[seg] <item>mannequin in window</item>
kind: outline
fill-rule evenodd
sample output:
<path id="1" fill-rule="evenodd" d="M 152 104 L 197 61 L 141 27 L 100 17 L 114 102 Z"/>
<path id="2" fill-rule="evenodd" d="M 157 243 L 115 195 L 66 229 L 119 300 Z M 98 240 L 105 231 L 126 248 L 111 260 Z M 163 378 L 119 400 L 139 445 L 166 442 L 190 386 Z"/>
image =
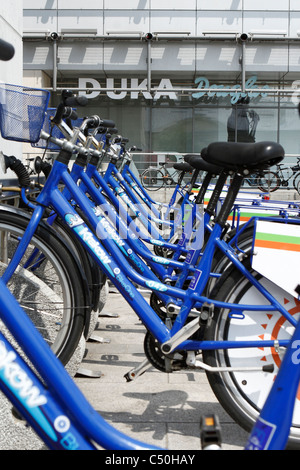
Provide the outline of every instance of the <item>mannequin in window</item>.
<path id="1" fill-rule="evenodd" d="M 232 110 L 227 122 L 228 142 L 255 142 L 255 135 L 257 126 L 259 119 L 259 115 L 253 110 L 249 110 L 249 98 L 248 97 L 244 98 L 241 98 L 237 103 L 233 105 Z"/>

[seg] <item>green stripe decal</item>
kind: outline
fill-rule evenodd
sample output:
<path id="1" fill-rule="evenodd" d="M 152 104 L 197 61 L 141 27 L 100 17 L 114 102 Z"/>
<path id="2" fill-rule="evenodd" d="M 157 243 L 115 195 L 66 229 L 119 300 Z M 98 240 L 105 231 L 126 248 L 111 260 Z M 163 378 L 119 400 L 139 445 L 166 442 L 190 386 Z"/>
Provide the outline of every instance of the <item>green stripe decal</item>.
<path id="1" fill-rule="evenodd" d="M 256 239 L 261 240 L 278 242 L 283 243 L 296 244 L 300 244 L 300 237 L 287 235 L 279 234 L 275 234 L 259 232 L 256 232 Z"/>

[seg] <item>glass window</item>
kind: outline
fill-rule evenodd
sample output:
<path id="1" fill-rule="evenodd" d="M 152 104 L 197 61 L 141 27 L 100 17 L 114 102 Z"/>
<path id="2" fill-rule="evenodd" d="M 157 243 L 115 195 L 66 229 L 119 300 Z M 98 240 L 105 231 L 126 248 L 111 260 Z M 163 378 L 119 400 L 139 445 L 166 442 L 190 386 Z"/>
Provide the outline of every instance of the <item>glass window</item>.
<path id="1" fill-rule="evenodd" d="M 280 142 L 285 150 L 286 155 L 300 155 L 300 137 L 299 139 L 300 131 L 300 121 L 297 107 L 290 108 L 286 107 L 280 109 L 280 126 L 279 130 Z M 287 158 L 287 163 L 290 163 L 296 159 Z"/>
<path id="2" fill-rule="evenodd" d="M 220 108 L 212 105 L 207 107 L 199 107 L 195 108 L 194 125 L 194 152 L 200 152 L 205 147 L 212 142 L 219 141 L 227 141 L 227 120 L 231 112 L 231 107 Z"/>
<path id="3" fill-rule="evenodd" d="M 162 102 L 161 104 L 157 105 L 152 108 L 152 116 L 151 120 L 152 124 L 151 143 L 152 151 L 157 152 L 174 152 L 185 153 L 192 152 L 193 147 L 192 122 L 192 108 L 186 108 L 176 107 Z"/>
<path id="4" fill-rule="evenodd" d="M 114 120 L 119 133 L 129 139 L 129 146 L 137 146 L 145 155 L 134 157 L 136 161 L 140 159 L 139 166 L 144 168 L 150 163 L 156 163 L 165 157 L 166 153 L 175 155 L 179 153 L 197 153 L 210 143 L 216 141 L 227 141 L 229 137 L 227 125 L 230 119 L 235 125 L 234 137 L 230 140 L 248 141 L 244 136 L 238 138 L 237 129 L 244 126 L 241 116 L 237 115 L 238 105 L 232 103 L 232 95 L 226 93 L 206 95 L 197 100 L 188 93 L 178 94 L 178 101 L 163 97 L 157 100 L 149 99 L 140 94 L 113 92 L 113 99 L 107 92 L 103 92 L 90 100 L 85 108 L 78 108 L 78 113 L 81 117 L 95 114 L 101 117 Z M 265 140 L 278 141 L 284 147 L 286 154 L 295 157 L 300 154 L 300 141 L 299 137 L 300 123 L 296 99 L 292 100 L 291 95 L 285 95 L 278 98 L 277 94 L 255 93 L 255 86 L 265 85 L 265 81 L 259 83 L 253 79 L 254 87 L 248 103 L 244 110 L 247 114 L 248 124 L 248 132 L 252 137 L 252 141 L 261 141 Z M 53 94 L 53 105 L 58 104 L 59 94 Z M 291 88 L 291 84 L 284 83 L 280 86 Z M 182 81 L 178 86 L 188 86 Z M 271 87 L 279 86 L 274 83 Z M 287 163 L 293 162 L 288 158 Z"/>

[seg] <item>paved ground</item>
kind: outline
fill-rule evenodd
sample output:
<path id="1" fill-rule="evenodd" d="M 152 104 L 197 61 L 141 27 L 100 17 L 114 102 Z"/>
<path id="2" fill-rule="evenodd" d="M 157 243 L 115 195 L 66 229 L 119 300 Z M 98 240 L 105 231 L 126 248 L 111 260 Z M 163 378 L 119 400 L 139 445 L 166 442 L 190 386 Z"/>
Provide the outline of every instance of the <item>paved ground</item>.
<path id="1" fill-rule="evenodd" d="M 109 341 L 104 343 L 88 342 L 86 355 L 81 367 L 102 375 L 98 378 L 76 377 L 75 381 L 95 408 L 103 417 L 120 430 L 135 438 L 172 450 L 200 450 L 199 429 L 200 418 L 203 414 L 213 412 L 217 414 L 221 422 L 224 450 L 241 450 L 247 440 L 247 433 L 234 423 L 217 402 L 207 382 L 204 372 L 179 372 L 167 374 L 151 369 L 134 381 L 127 382 L 124 377 L 127 372 L 144 360 L 143 348 L 144 328 L 128 305 L 118 293 L 110 293 L 103 312 L 118 314 L 118 317 L 101 317 L 94 335 Z"/>

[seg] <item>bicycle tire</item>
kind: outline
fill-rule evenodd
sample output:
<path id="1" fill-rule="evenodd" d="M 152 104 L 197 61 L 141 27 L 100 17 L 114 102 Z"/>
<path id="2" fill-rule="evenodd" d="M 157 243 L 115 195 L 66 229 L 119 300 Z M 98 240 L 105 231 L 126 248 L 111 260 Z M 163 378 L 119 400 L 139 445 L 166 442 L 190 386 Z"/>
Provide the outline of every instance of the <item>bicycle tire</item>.
<path id="1" fill-rule="evenodd" d="M 277 173 L 272 171 L 268 170 L 264 172 L 264 176 L 259 176 L 258 179 L 258 189 L 259 189 L 263 192 L 273 192 L 277 190 L 280 187 L 281 181 Z"/>
<path id="2" fill-rule="evenodd" d="M 86 316 L 90 308 L 89 292 L 85 275 L 72 251 L 64 240 L 49 226 L 41 223 L 38 227 L 24 256 L 7 285 L 60 361 L 66 365 L 74 354 L 83 334 Z M 0 266 L 2 275 L 14 251 L 28 224 L 28 214 L 16 209 L 6 209 L 0 208 L 0 233 L 1 241 L 5 240 L 5 247 L 1 246 L 1 259 Z M 31 264 L 26 265 L 35 248 L 38 252 L 39 261 L 35 258 Z M 3 254 L 7 257 L 5 261 Z"/>
<path id="3" fill-rule="evenodd" d="M 104 287 L 106 282 L 106 275 L 95 261 L 84 248 L 72 230 L 68 227 L 58 217 L 52 226 L 66 241 L 72 250 L 84 272 L 87 280 L 90 298 L 91 311 L 86 313 L 85 319 L 84 334 L 85 339 L 88 340 L 93 333 L 97 325 L 99 315 L 105 304 L 105 297 L 103 294 Z"/>
<path id="4" fill-rule="evenodd" d="M 161 170 L 151 168 L 147 168 L 141 175 L 141 180 L 143 187 L 147 190 L 152 191 L 156 191 L 162 188 L 164 184 L 164 175 Z"/>
<path id="5" fill-rule="evenodd" d="M 293 185 L 294 189 L 299 193 L 297 194 L 300 194 L 299 190 L 300 188 L 300 184 L 299 186 L 300 180 L 300 172 L 298 172 L 294 177 L 293 181 Z"/>
<path id="6" fill-rule="evenodd" d="M 213 367 L 231 366 L 236 367 L 254 366 L 260 367 L 261 371 L 219 372 L 213 372 L 206 371 L 207 378 L 213 391 L 219 402 L 231 417 L 246 431 L 250 431 L 261 409 L 271 387 L 282 359 L 273 348 L 252 348 L 250 349 L 240 349 L 203 351 L 203 361 Z M 267 312 L 249 312 L 243 311 L 244 318 L 230 317 L 228 310 L 216 309 L 205 334 L 205 340 L 229 340 L 240 339 L 248 340 L 259 339 L 263 334 L 265 339 L 287 338 L 293 333 L 286 328 L 285 322 L 279 312 L 273 312 L 268 316 Z M 219 300 L 245 304 L 250 303 L 263 304 L 262 297 L 249 281 L 241 276 L 241 272 L 232 266 L 221 278 L 215 287 L 210 297 Z M 284 291 L 251 269 L 249 261 L 247 261 L 247 267 L 278 300 L 286 303 L 290 301 L 295 313 L 299 315 L 300 309 L 296 304 L 295 300 Z M 289 448 L 300 448 L 300 407 L 297 403 L 288 444 Z M 275 366 L 273 371 L 263 371 L 262 365 Z"/>

